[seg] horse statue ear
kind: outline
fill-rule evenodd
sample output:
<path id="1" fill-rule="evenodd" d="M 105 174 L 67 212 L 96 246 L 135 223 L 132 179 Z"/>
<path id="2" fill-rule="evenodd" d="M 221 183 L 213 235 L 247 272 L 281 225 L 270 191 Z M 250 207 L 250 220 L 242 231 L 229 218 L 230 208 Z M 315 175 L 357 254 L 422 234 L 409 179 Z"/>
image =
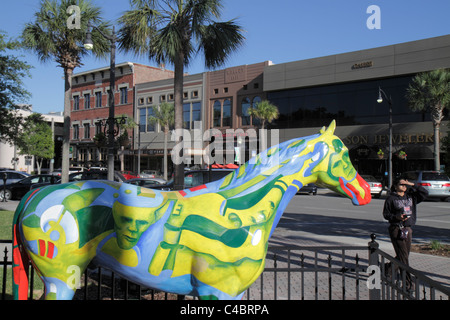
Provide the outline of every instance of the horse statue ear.
<path id="1" fill-rule="evenodd" d="M 334 119 L 330 124 L 328 128 L 325 128 L 325 126 L 320 129 L 320 133 L 322 134 L 326 134 L 333 135 L 336 127 L 336 123 Z"/>

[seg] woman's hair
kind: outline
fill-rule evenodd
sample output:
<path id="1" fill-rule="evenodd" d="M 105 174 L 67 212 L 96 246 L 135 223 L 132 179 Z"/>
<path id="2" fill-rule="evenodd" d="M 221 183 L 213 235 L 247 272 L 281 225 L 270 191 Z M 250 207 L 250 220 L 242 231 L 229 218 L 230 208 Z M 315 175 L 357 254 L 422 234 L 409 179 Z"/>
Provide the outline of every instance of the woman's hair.
<path id="1" fill-rule="evenodd" d="M 391 192 L 395 192 L 396 191 L 395 187 L 401 182 L 399 181 L 405 179 L 402 177 L 398 177 L 394 179 L 392 185 L 390 189 Z"/>

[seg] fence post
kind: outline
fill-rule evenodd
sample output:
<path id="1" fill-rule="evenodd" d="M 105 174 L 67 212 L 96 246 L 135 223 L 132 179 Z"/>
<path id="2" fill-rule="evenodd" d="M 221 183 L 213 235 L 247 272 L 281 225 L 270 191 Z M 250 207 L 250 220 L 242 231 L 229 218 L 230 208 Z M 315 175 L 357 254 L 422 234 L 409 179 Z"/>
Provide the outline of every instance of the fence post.
<path id="1" fill-rule="evenodd" d="M 6 295 L 7 277 L 7 270 L 8 262 L 7 264 L 8 256 L 8 251 L 6 245 L 4 250 L 3 267 L 3 275 L 2 296 L 2 300 L 5 300 Z"/>
<path id="2" fill-rule="evenodd" d="M 379 244 L 375 241 L 376 237 L 375 233 L 370 235 L 371 239 L 372 240 L 368 243 L 369 255 L 369 266 L 374 266 L 379 267 L 378 264 L 378 252 Z M 369 289 L 369 300 L 380 300 L 380 291 L 379 286 L 375 285 L 376 286 L 370 286 Z M 376 278 L 375 281 L 378 281 L 378 284 L 381 284 L 381 280 L 380 276 L 377 280 Z M 378 272 L 378 277 L 380 274 L 380 272 Z"/>

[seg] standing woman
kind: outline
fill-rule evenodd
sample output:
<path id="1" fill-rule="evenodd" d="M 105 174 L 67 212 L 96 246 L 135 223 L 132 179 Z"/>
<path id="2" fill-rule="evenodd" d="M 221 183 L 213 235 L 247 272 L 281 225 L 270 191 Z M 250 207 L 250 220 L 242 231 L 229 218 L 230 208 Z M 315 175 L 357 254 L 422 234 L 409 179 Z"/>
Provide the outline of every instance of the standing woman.
<path id="1" fill-rule="evenodd" d="M 415 224 L 417 219 L 417 212 L 416 208 L 417 204 L 423 201 L 427 197 L 428 193 L 424 188 L 407 180 L 402 178 L 394 179 L 393 184 L 391 188 L 391 192 L 384 204 L 383 215 L 385 219 L 389 221 L 390 225 L 388 231 L 396 254 L 396 258 L 404 264 L 409 266 L 409 255 L 411 247 L 412 237 L 412 228 Z M 412 289 L 412 283 L 410 274 L 406 273 L 406 289 Z"/>

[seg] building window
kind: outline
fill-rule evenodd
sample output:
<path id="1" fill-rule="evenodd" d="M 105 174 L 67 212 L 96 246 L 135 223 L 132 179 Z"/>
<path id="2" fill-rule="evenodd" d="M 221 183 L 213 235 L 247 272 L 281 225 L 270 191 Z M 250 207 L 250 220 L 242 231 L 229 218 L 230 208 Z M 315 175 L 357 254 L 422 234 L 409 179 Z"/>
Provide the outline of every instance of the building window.
<path id="1" fill-rule="evenodd" d="M 261 97 L 257 96 L 253 98 L 252 105 L 253 108 L 256 108 L 256 105 L 262 101 Z M 260 119 L 256 118 L 257 117 L 253 118 L 252 116 L 251 121 L 251 123 L 256 126 L 259 126 L 261 124 Z"/>
<path id="2" fill-rule="evenodd" d="M 120 88 L 120 104 L 127 104 L 128 102 L 128 89 L 126 88 Z"/>
<path id="3" fill-rule="evenodd" d="M 95 98 L 96 96 L 95 105 L 96 108 L 100 108 L 102 105 L 102 92 L 95 92 Z"/>
<path id="4" fill-rule="evenodd" d="M 232 108 L 231 104 L 231 100 L 227 99 L 226 101 L 225 99 L 222 109 L 222 126 L 225 127 L 231 127 L 232 125 L 232 112 L 231 108 Z"/>
<path id="5" fill-rule="evenodd" d="M 148 107 L 146 108 L 140 108 L 139 111 L 139 128 L 140 132 L 154 132 L 155 130 L 155 126 L 151 123 L 149 119 L 153 114 L 153 109 L 152 107 Z"/>
<path id="6" fill-rule="evenodd" d="M 74 103 L 73 101 L 73 109 L 74 111 L 79 110 L 79 96 L 74 96 L 73 99 Z"/>
<path id="7" fill-rule="evenodd" d="M 140 132 L 145 132 L 146 122 L 146 108 L 140 108 L 139 111 L 139 128 Z"/>
<path id="8" fill-rule="evenodd" d="M 90 94 L 85 94 L 84 97 L 85 101 L 84 102 L 84 109 L 90 109 Z"/>
<path id="9" fill-rule="evenodd" d="M 145 104 L 144 103 L 144 98 L 139 98 L 138 100 L 138 104 L 141 105 Z"/>
<path id="10" fill-rule="evenodd" d="M 213 107 L 213 126 L 216 127 L 231 127 L 232 125 L 232 107 L 231 100 L 227 99 L 223 102 L 223 106 L 219 100 L 215 100 Z"/>
<path id="11" fill-rule="evenodd" d="M 153 102 L 153 97 L 147 97 L 147 104 L 152 104 Z"/>
<path id="12" fill-rule="evenodd" d="M 102 133 L 102 125 L 100 121 L 99 121 L 95 123 L 95 133 L 96 135 Z"/>
<path id="13" fill-rule="evenodd" d="M 73 127 L 73 138 L 74 140 L 78 140 L 79 138 L 79 126 L 78 124 L 74 124 Z"/>
<path id="14" fill-rule="evenodd" d="M 221 127 L 221 102 L 217 100 L 214 102 L 213 109 L 213 126 L 216 127 Z"/>
<path id="15" fill-rule="evenodd" d="M 194 129 L 194 122 L 196 121 L 200 121 L 201 119 L 201 102 L 194 102 L 192 103 L 187 103 L 183 104 L 183 128 L 188 129 Z"/>
<path id="16" fill-rule="evenodd" d="M 250 107 L 250 102 L 249 98 L 244 98 L 242 101 L 241 105 L 242 115 L 242 125 L 246 126 L 247 125 L 251 125 L 251 118 L 248 112 L 248 111 Z"/>
<path id="17" fill-rule="evenodd" d="M 83 123 L 84 129 L 84 139 L 90 139 L 90 127 L 89 123 L 85 123 L 84 125 Z"/>
<path id="18" fill-rule="evenodd" d="M 149 119 L 150 117 L 154 115 L 153 108 L 154 107 L 148 107 L 147 110 L 147 132 L 154 132 L 155 130 L 155 126 Z"/>

